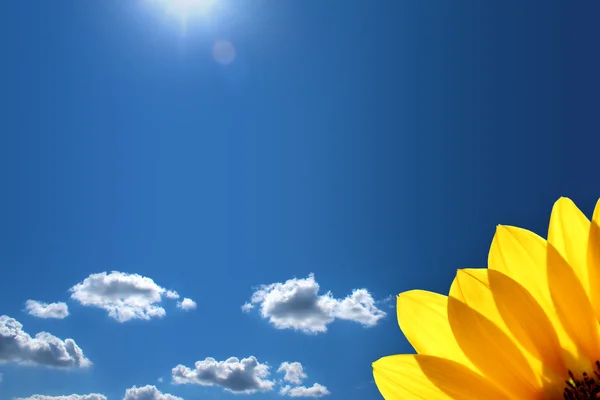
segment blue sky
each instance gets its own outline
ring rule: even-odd
[[[496,224],[519,225],[545,235],[551,205],[560,196],[569,196],[589,215],[600,194],[597,182],[599,60],[596,48],[598,4],[583,2],[576,5],[462,2],[356,1],[214,0],[210,7],[183,15],[169,7],[167,0],[56,0],[32,3],[0,1],[0,43],[4,56],[0,68],[0,183],[0,375],[0,399],[99,394],[111,400],[280,399],[302,395],[345,400],[380,399],[371,374],[371,362],[387,354],[413,352],[396,325],[392,296],[415,287],[445,293],[457,268],[484,266]],[[100,400],[89,395],[72,400]]]

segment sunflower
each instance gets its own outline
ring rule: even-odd
[[[508,226],[498,226],[490,248],[487,268],[458,270],[447,296],[419,290],[404,292],[397,297],[397,314],[400,327],[417,353],[383,357],[373,364],[373,374],[379,390],[385,399],[460,400],[517,400],[600,399],[600,200],[597,204],[591,222],[568,198],[561,198],[553,206],[547,240],[527,230]]]

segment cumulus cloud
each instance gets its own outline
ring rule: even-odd
[[[366,326],[372,326],[376,325],[378,321],[386,315],[386,312],[380,310],[376,307],[375,302],[370,293],[365,289],[355,289],[352,293],[344,299],[339,301],[336,312],[336,317],[340,319],[348,320],[357,322]]]
[[[293,362],[291,363],[287,362],[283,362],[280,366],[277,371],[279,373],[285,373],[284,377],[283,379],[288,382],[297,384],[301,383],[303,379],[307,378],[307,376],[303,369],[303,366],[298,362]]]
[[[158,285],[150,278],[135,274],[130,274],[114,271],[110,273],[104,272],[91,275],[70,289],[72,299],[85,306],[97,307],[107,311],[110,317],[120,322],[124,322],[134,319],[148,320],[162,317],[167,313],[159,304],[162,300],[163,295],[168,298],[176,298],[180,296],[175,292],[166,290]]]
[[[365,289],[357,289],[350,295],[343,299],[334,298],[330,291],[320,296],[319,291],[320,287],[314,278],[314,274],[310,274],[307,279],[290,279],[283,283],[279,282],[267,285],[263,285],[253,294],[250,302],[241,307],[243,311],[249,311],[255,305],[259,305],[260,315],[279,329],[293,329],[308,333],[321,333],[327,331],[327,326],[337,318],[356,322],[366,326],[375,326],[380,319],[386,316],[385,312],[377,308],[371,294]]]
[[[172,299],[178,299],[180,297],[178,293],[176,291],[172,291],[168,290],[165,294],[166,297]]]
[[[90,366],[91,362],[85,357],[82,351],[72,339],[65,339],[64,341],[48,333],[44,332],[39,333],[33,338],[21,329],[24,327],[18,321],[5,315],[0,316],[0,362],[13,362],[28,365],[39,365],[58,368],[84,368]]]
[[[326,387],[316,383],[311,387],[306,387],[302,386],[291,388],[293,387],[287,386],[281,388],[280,393],[282,395],[292,397],[320,397],[325,396],[331,394]]]
[[[106,396],[100,394],[96,394],[80,395],[74,394],[63,396],[48,396],[36,394],[26,398],[16,398],[13,400],[107,400]]]
[[[51,303],[50,304],[37,301],[33,300],[27,300],[25,304],[25,310],[31,315],[40,318],[48,319],[49,318],[58,319],[62,319],[66,318],[69,314],[68,308],[67,304],[63,302]]]
[[[126,390],[123,400],[183,400],[182,398],[169,394],[165,394],[159,391],[155,386],[148,385],[140,388],[134,386]],[[48,396],[36,394],[26,398],[16,398],[13,400],[107,400],[106,396],[99,394],[78,395],[74,394],[63,396]]]
[[[184,298],[181,302],[177,302],[177,307],[181,309],[186,311],[188,310],[192,310],[196,309],[197,305],[192,299],[188,298]]]
[[[183,400],[182,398],[169,394],[164,394],[158,390],[155,386],[149,385],[139,388],[135,386],[126,390],[125,397],[124,395],[123,400]]]
[[[269,366],[261,363],[253,356],[240,360],[234,357],[230,358],[225,361],[219,361],[209,357],[202,361],[196,361],[194,370],[183,365],[179,365],[172,369],[172,381],[176,384],[195,384],[203,386],[219,386],[232,393],[240,393],[251,394],[260,391],[269,391],[273,389],[274,382],[267,380],[269,373]]]

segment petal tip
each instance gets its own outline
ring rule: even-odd
[[[597,201],[593,214],[593,220],[597,221],[600,220],[600,197]]]
[[[574,203],[571,199],[567,197],[562,196],[554,203],[554,207],[561,206],[569,206],[574,205]]]
[[[507,226],[506,225],[499,224],[496,226],[496,230],[495,231],[497,235],[499,232],[503,232],[507,230]]]
[[[373,370],[378,369],[379,369],[385,357],[382,357],[375,361],[371,364]]]

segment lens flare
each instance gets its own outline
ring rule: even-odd
[[[226,40],[219,40],[214,43],[212,51],[215,61],[223,65],[228,65],[232,63],[236,57],[236,53],[235,48],[232,43]]]

